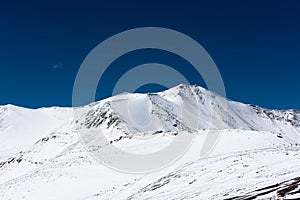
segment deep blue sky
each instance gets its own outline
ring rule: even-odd
[[[102,41],[118,32],[137,27],[154,26],[170,28],[185,33],[200,43],[208,52],[214,60],[220,71],[224,81],[228,98],[242,102],[256,104],[264,107],[281,109],[294,108],[300,109],[300,9],[298,1],[237,1],[151,1],[72,1],[66,2],[56,1],[2,1],[0,7],[0,104],[13,104],[33,108],[52,105],[67,106],[72,105],[72,92],[73,84],[77,71],[87,54]],[[137,60],[147,59],[147,52],[142,56],[138,51],[136,55],[118,61],[120,65],[129,65]],[[151,52],[157,55],[158,62],[169,63],[170,55],[160,56],[155,52]],[[104,92],[96,95],[100,99],[110,94]],[[154,88],[144,87],[149,91]]]

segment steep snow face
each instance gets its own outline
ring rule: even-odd
[[[180,85],[176,87],[161,93],[159,95],[170,101],[177,103],[186,104],[190,101],[195,101],[189,104],[197,104],[201,112],[197,112],[197,118],[205,122],[209,121],[213,123],[211,127],[215,127],[216,129],[229,128],[263,131],[271,131],[280,134],[285,134],[285,136],[298,142],[300,138],[300,111],[296,110],[272,110],[266,109],[253,105],[249,105],[229,100],[214,93],[197,86]],[[200,125],[198,128],[208,128]],[[210,112],[210,116],[206,115]],[[196,110],[196,107],[191,110]],[[209,117],[212,117],[211,121]]]
[[[300,159],[300,111],[294,110],[285,111],[264,109],[257,106],[234,102],[198,86],[180,85],[162,92],[151,94],[135,94],[125,93],[78,108],[44,108],[33,110],[9,105],[0,107],[0,199],[137,199],[149,199],[155,196],[156,199],[221,199],[257,197],[274,199],[284,196],[290,198],[299,196],[299,189],[295,186],[299,185]],[[104,166],[92,157],[91,153],[99,149],[87,149],[82,142],[83,138],[80,133],[83,128],[96,132],[101,129],[110,142],[106,145],[112,145],[129,152],[138,153],[148,153],[164,147],[176,138],[184,134],[191,134],[195,136],[195,141],[185,154],[172,165],[163,170],[147,174],[131,174],[118,172]],[[198,155],[206,137],[211,134],[219,135],[218,141],[209,156],[203,159]],[[135,139],[133,135],[141,138]]]

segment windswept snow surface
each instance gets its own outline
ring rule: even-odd
[[[55,107],[32,110],[10,105],[0,106],[0,199],[73,199],[184,199],[294,199],[300,198],[300,110],[271,110],[252,105],[248,105],[232,101],[197,86],[180,85],[163,92],[152,94],[133,94],[125,93],[85,106],[72,109]],[[80,133],[82,129],[103,132],[109,141],[108,145],[113,145],[128,152],[144,154],[153,152],[165,147],[175,138],[187,134],[195,136],[194,142],[184,155],[173,164],[155,172],[142,174],[121,173],[101,164],[91,154],[92,149],[87,148]],[[199,156],[206,137],[211,134],[218,135],[217,142],[206,158]]]

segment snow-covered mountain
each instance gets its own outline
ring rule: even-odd
[[[84,106],[76,108],[63,108],[55,107],[32,110],[10,105],[0,106],[0,199],[217,199],[290,198],[300,198],[300,110],[270,110],[229,100],[198,86],[180,85],[162,92],[151,94],[135,94],[125,93]],[[182,157],[172,164],[161,170],[143,174],[122,173],[101,164],[93,155],[97,148],[87,146],[87,141],[93,141],[94,134],[82,136],[82,130],[88,130],[92,133],[103,132],[107,139],[107,145],[112,145],[129,152],[145,154],[163,148],[176,138],[188,134],[193,135],[194,139],[192,144]],[[200,157],[199,152],[208,135],[217,135],[217,140],[206,157]]]
[[[183,84],[160,93],[150,94],[131,94],[125,93],[90,105],[85,108],[87,114],[78,119],[84,119],[87,127],[101,127],[105,129],[112,127],[122,127],[120,132],[129,133],[147,131],[177,131],[207,129],[237,129],[263,131],[271,131],[278,134],[283,134],[288,138],[295,141],[299,141],[300,137],[299,133],[300,129],[300,111],[296,110],[272,110],[264,109],[254,105],[248,105],[229,100],[205,89],[198,86],[190,86]]]

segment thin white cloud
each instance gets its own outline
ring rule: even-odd
[[[53,64],[52,69],[57,69],[62,67],[63,66],[62,63],[58,63],[54,65]]]

